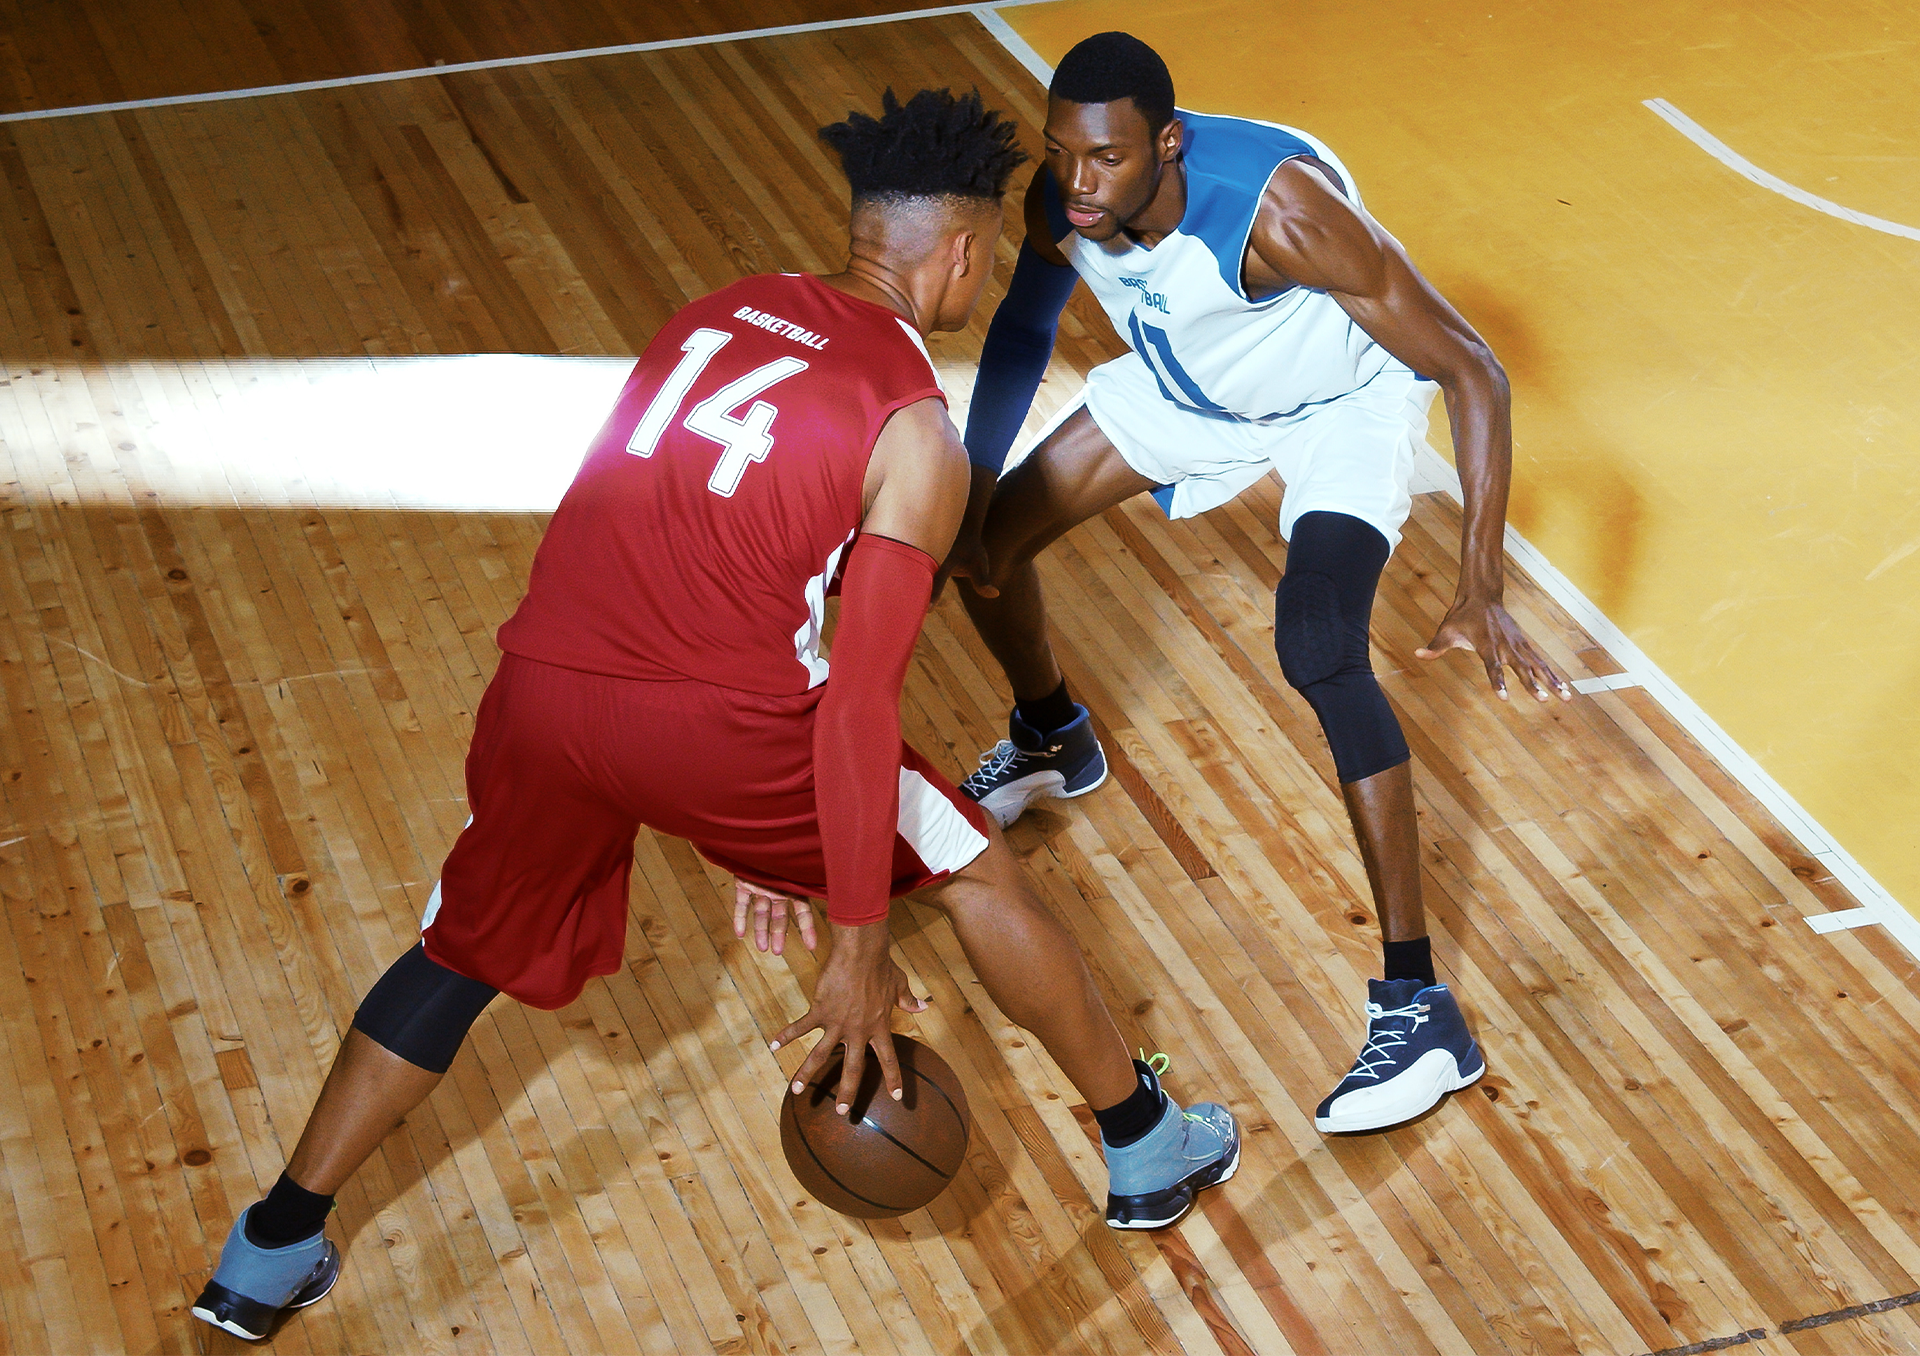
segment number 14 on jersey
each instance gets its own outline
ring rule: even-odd
[[[771,426],[779,411],[774,404],[755,398],[779,382],[805,370],[809,363],[796,357],[784,357],[754,369],[729,383],[689,410],[681,424],[688,431],[721,444],[724,450],[709,479],[707,488],[724,497],[733,497],[748,465],[766,460],[773,443]],[[735,336],[724,331],[700,327],[681,345],[684,354],[643,413],[628,443],[626,451],[643,458],[651,457],[689,392],[712,358]],[[751,400],[751,407],[741,416],[734,411]]]

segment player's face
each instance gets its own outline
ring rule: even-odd
[[[1004,206],[1001,201],[981,205],[968,213],[960,225],[970,236],[965,243],[967,269],[948,289],[935,328],[948,333],[964,328],[992,272],[995,247],[1003,226]]]
[[[1155,200],[1166,165],[1178,148],[1178,120],[1156,136],[1131,98],[1105,103],[1075,103],[1058,99],[1050,100],[1045,132],[1047,165],[1060,189],[1066,214],[1075,232],[1090,240],[1106,242],[1117,235]]]

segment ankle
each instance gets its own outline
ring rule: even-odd
[[[1133,1092],[1119,1103],[1104,1109],[1095,1109],[1093,1113],[1099,1126],[1103,1145],[1110,1149],[1125,1148],[1145,1137],[1157,1125],[1164,1114],[1167,1101],[1165,1094],[1144,1066],[1135,1060],[1137,1079]]]
[[[1437,982],[1432,960],[1430,937],[1422,936],[1417,938],[1383,943],[1384,977],[1387,981],[1417,979],[1428,988]]]
[[[1015,712],[1019,719],[1030,728],[1043,735],[1050,734],[1072,723],[1078,717],[1078,708],[1068,693],[1066,682],[1063,678],[1053,691],[1041,697],[1029,700],[1023,699],[1016,703]]]
[[[284,1171],[266,1196],[247,1212],[244,1232],[248,1241],[258,1248],[267,1249],[286,1247],[313,1237],[320,1232],[334,1204],[334,1198],[309,1191],[299,1186]]]

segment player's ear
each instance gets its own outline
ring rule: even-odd
[[[1163,163],[1169,163],[1178,158],[1184,142],[1184,123],[1179,117],[1174,117],[1164,127],[1158,137],[1158,147],[1160,158]]]

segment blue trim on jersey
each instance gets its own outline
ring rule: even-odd
[[[1187,130],[1183,151],[1187,183],[1187,204],[1179,230],[1199,238],[1214,255],[1221,277],[1234,294],[1251,302],[1243,288],[1242,267],[1253,223],[1266,184],[1279,165],[1292,158],[1318,155],[1309,143],[1278,128],[1240,118],[1178,112]]]
[[[1057,244],[1069,235],[1073,228],[1066,214],[1058,185],[1049,168],[1043,166],[1038,185],[1042,194],[1042,205],[1053,242]]]
[[[1170,519],[1173,513],[1173,501],[1177,486],[1170,484],[1154,487],[1150,492],[1151,496],[1162,508]]]

